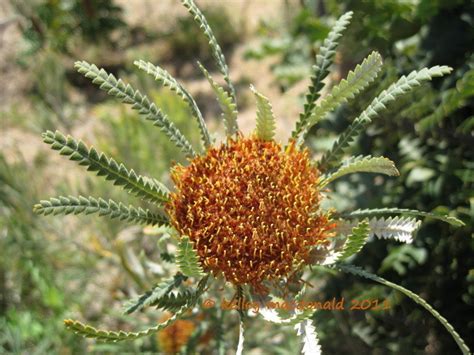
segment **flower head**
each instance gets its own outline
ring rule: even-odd
[[[181,234],[186,235],[195,243],[195,248],[204,267],[216,273],[222,273],[227,280],[235,284],[250,284],[258,287],[263,280],[287,276],[309,256],[310,248],[318,244],[326,243],[330,227],[327,216],[317,213],[321,197],[318,187],[319,172],[310,162],[307,149],[301,151],[292,143],[285,149],[273,141],[266,141],[253,136],[246,138],[240,136],[220,146],[210,148],[205,155],[193,159],[188,166],[177,166],[173,169],[172,176],[177,191],[172,194],[167,209],[174,226]]]

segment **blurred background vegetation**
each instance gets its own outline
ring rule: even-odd
[[[62,319],[71,317],[84,319],[102,327],[132,329],[161,320],[163,314],[144,313],[136,317],[122,316],[122,301],[139,294],[170,271],[163,267],[170,256],[164,246],[156,243],[167,239],[167,230],[150,230],[93,217],[36,217],[31,208],[39,199],[58,194],[78,194],[100,196],[137,204],[138,201],[50,153],[41,143],[41,131],[60,129],[92,144],[141,173],[148,174],[169,184],[168,167],[184,160],[159,130],[150,126],[129,109],[108,98],[72,70],[74,61],[84,59],[105,68],[148,93],[194,143],[199,139],[195,124],[182,102],[133,67],[133,59],[146,59],[164,66],[187,86],[202,108],[212,132],[222,132],[217,105],[195,66],[195,58],[212,66],[206,40],[177,1],[62,0],[9,0],[0,3],[0,117],[1,121],[0,158],[0,352],[40,354],[44,353],[174,351],[189,340],[188,351],[214,348],[221,332],[229,349],[236,348],[236,322],[221,323],[219,310],[208,310],[177,325],[172,331],[182,336],[177,344],[167,344],[165,333],[128,344],[107,345],[84,340],[64,330]],[[308,142],[318,156],[374,96],[397,77],[423,67],[442,64],[454,67],[452,75],[434,81],[394,104],[382,118],[373,123],[353,147],[353,154],[385,155],[396,162],[402,176],[394,178],[358,174],[336,182],[330,203],[338,209],[393,206],[431,211],[451,211],[467,225],[461,228],[427,220],[411,246],[378,240],[368,244],[354,262],[408,288],[424,297],[449,320],[470,346],[474,349],[474,241],[473,237],[474,203],[474,3],[467,0],[330,0],[234,1],[222,2],[198,0],[226,54],[239,91],[241,129],[247,133],[253,128],[254,108],[247,89],[250,82],[271,99],[279,119],[279,139],[286,139],[301,107],[302,98],[319,45],[338,16],[351,9],[355,14],[339,48],[330,84],[338,81],[372,50],[378,50],[386,61],[381,79],[354,102],[331,114],[309,137]],[[314,316],[325,354],[418,354],[455,354],[458,350],[453,340],[436,321],[410,301],[390,290],[346,277],[319,273],[310,280],[321,287],[307,298],[322,300],[334,297],[389,299],[393,308],[383,312],[319,312]],[[299,345],[293,330],[253,322],[247,332],[247,348],[260,353],[293,354]]]

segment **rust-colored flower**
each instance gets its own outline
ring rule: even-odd
[[[175,166],[172,175],[176,188],[167,207],[173,224],[178,231],[192,240],[203,266],[216,274],[222,273],[226,279],[236,285],[247,284],[259,287],[263,281],[290,275],[296,266],[307,261],[311,247],[326,242],[330,226],[326,215],[317,214],[321,195],[318,189],[318,171],[310,162],[307,150],[300,150],[292,143],[285,149],[273,141],[266,141],[253,136],[246,138],[239,136],[235,139],[229,139],[227,144],[210,148],[205,155],[194,158],[188,166]]]
[[[195,325],[192,321],[188,320],[184,320],[178,319],[171,324],[167,327],[161,330],[157,334],[157,336],[161,350],[167,354],[177,354],[181,349],[188,341],[194,331]],[[160,319],[161,323],[167,320],[172,316],[170,314],[166,314]]]

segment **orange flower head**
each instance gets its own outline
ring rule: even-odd
[[[205,155],[194,158],[188,166],[177,165],[173,168],[172,177],[176,187],[166,208],[176,229],[183,235],[189,236],[204,268],[216,274],[223,274],[226,280],[236,285],[249,284],[258,288],[264,280],[273,280],[290,275],[298,266],[308,260],[311,247],[326,243],[330,226],[327,216],[318,213],[321,195],[318,189],[318,170],[310,163],[308,150],[299,150],[292,142],[285,150],[274,141],[265,141],[253,136],[246,138],[240,136],[218,147],[211,147]]]
[[[191,320],[187,320],[177,319],[170,325],[165,328],[160,330],[157,334],[158,341],[160,346],[161,350],[167,354],[174,354],[179,353],[182,347],[186,344],[193,333],[195,328],[195,324]],[[160,319],[161,323],[167,320],[172,316],[170,314],[166,314]]]

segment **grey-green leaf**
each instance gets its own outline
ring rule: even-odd
[[[348,273],[366,278],[392,288],[401,292],[408,297],[424,308],[436,318],[445,328],[451,335],[459,347],[463,354],[467,355],[470,354],[470,350],[464,341],[449,322],[427,302],[422,298],[413,292],[400,285],[390,282],[379,276],[368,272],[354,265],[349,265],[339,264],[334,266],[335,268]]]
[[[253,86],[250,86],[251,91],[253,92],[256,98],[257,106],[257,115],[256,134],[258,138],[269,141],[274,138],[275,130],[275,118],[273,112],[272,107],[268,99],[257,91]]]
[[[323,177],[320,183],[320,186],[324,186],[337,179],[345,175],[353,173],[363,172],[378,173],[387,175],[392,176],[398,176],[399,174],[394,162],[384,157],[359,156],[355,158],[351,159],[345,163],[336,171]]]
[[[431,68],[425,68],[419,71],[413,71],[407,76],[402,76],[397,82],[393,84],[387,89],[382,91],[361,114],[347,128],[338,138],[331,149],[324,154],[318,165],[321,170],[325,170],[333,167],[339,163],[342,156],[349,146],[368,124],[382,112],[386,109],[386,105],[392,102],[401,96],[409,92],[419,85],[424,81],[430,80],[434,77],[442,76],[451,72],[452,68],[445,66],[436,66]]]
[[[355,218],[368,217],[380,215],[398,215],[417,216],[430,218],[440,220],[450,224],[457,227],[460,227],[466,225],[462,221],[455,217],[444,214],[436,213],[432,213],[415,210],[408,209],[392,208],[382,208],[380,209],[360,209],[349,213],[343,214],[343,217],[348,218]]]
[[[229,137],[233,135],[238,132],[237,117],[237,110],[236,105],[229,93],[216,82],[214,80],[208,71],[204,67],[201,63],[198,62],[198,65],[208,81],[215,94],[220,107],[223,112],[224,124],[225,124],[226,134]]]
[[[315,106],[316,101],[320,97],[320,93],[324,86],[323,81],[329,74],[329,68],[331,65],[336,52],[335,50],[338,44],[338,40],[348,25],[354,13],[351,11],[344,14],[339,18],[323,43],[320,49],[319,53],[316,57],[316,65],[313,67],[314,73],[311,79],[311,83],[305,98],[304,110],[301,114],[294,130],[291,135],[293,139],[297,139],[306,126]]]
[[[199,277],[205,274],[200,264],[198,255],[197,254],[193,247],[193,244],[190,240],[188,236],[182,235],[178,244],[178,249],[176,255],[176,263],[180,269],[183,274],[190,277]]]
[[[151,202],[162,204],[168,201],[168,189],[162,184],[153,179],[138,175],[132,170],[128,170],[123,164],[119,164],[113,159],[106,156],[105,154],[97,152],[93,147],[88,147],[81,141],[77,141],[70,136],[66,137],[58,131],[54,132],[50,131],[46,131],[43,135],[43,141],[51,146],[52,150],[57,150],[63,155],[69,156],[70,160],[76,161],[79,165],[87,167],[87,171],[96,171],[98,176],[104,176],[106,180],[110,180],[116,185],[122,186],[124,190],[128,192]]]
[[[205,147],[209,147],[211,143],[209,132],[201,112],[194,99],[189,92],[182,87],[182,85],[165,70],[147,61],[139,60],[134,62],[135,65],[142,70],[151,75],[160,83],[174,92],[190,107],[191,111],[196,118],[198,122],[202,141]]]
[[[169,225],[168,219],[164,214],[158,213],[154,213],[147,209],[142,209],[141,207],[125,206],[120,202],[118,203],[110,199],[107,201],[101,198],[87,197],[80,196],[76,197],[72,196],[67,197],[63,196],[59,197],[41,201],[34,206],[34,212],[39,214],[46,215],[52,214],[56,215],[60,214],[67,215],[72,213],[76,215],[81,213],[86,214],[96,213],[100,216],[107,216],[113,219],[116,218],[122,220],[141,224],[158,225]]]
[[[309,130],[329,113],[335,109],[344,102],[348,102],[349,99],[353,99],[371,83],[375,80],[382,67],[382,59],[379,53],[373,52],[360,64],[358,64],[354,70],[349,72],[347,78],[341,80],[338,84],[334,86],[329,94],[322,99],[320,103],[315,106],[301,135],[303,140]]]
[[[203,14],[197,6],[193,0],[181,0],[183,5],[184,5],[197,23],[198,23],[204,34],[208,39],[212,54],[219,70],[223,76],[230,90],[231,96],[235,105],[236,103],[236,99],[235,90],[229,76],[229,72],[227,64],[223,53],[206,19]]]
[[[190,143],[178,129],[161,110],[146,97],[137,90],[133,89],[129,84],[125,84],[121,79],[116,79],[112,74],[108,74],[104,69],[100,69],[96,66],[83,61],[79,61],[74,64],[77,71],[93,81],[92,82],[108,93],[109,95],[114,96],[124,103],[131,104],[133,109],[137,111],[156,126],[160,128],[177,147],[188,157],[193,158],[196,154]]]

